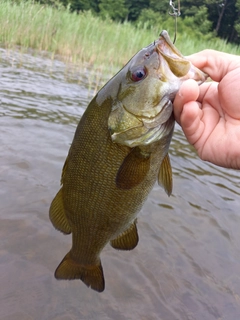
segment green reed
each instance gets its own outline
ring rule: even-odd
[[[99,17],[94,16],[89,12],[79,13],[81,14],[71,13],[65,8],[56,8],[27,1],[22,0],[17,3],[10,0],[1,0],[0,5],[0,42],[2,46],[12,49],[18,46],[23,50],[27,48],[50,52],[53,58],[58,55],[67,62],[75,64],[88,63],[88,65],[101,68],[105,67],[118,68],[126,63],[132,55],[158,37],[159,33],[163,28],[169,31],[172,39],[174,35],[174,22],[172,18],[164,19],[160,26],[149,28],[148,26],[137,27],[128,22],[120,24],[109,20],[103,20]],[[184,26],[184,22],[179,19],[179,31],[177,35],[177,40],[176,45],[185,55],[207,48],[212,48],[238,54],[240,53],[239,47],[234,46],[230,46],[223,41],[209,36],[200,38],[199,34],[195,33],[191,28]]]

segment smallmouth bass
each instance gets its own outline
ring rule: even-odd
[[[163,31],[158,40],[138,52],[97,94],[90,103],[82,117],[77,127],[74,138],[62,171],[61,186],[50,207],[50,219],[55,228],[66,234],[72,233],[72,247],[55,271],[55,278],[60,279],[81,279],[86,285],[99,292],[103,291],[105,287],[104,277],[100,257],[101,250],[110,242],[113,248],[120,250],[130,250],[136,247],[138,240],[136,217],[156,181],[163,187],[169,196],[172,191],[172,174],[168,151],[174,128],[174,122],[172,102],[182,83],[189,78],[193,79],[200,84],[206,80],[206,75],[191,64],[177,49],[170,40],[167,31]]]

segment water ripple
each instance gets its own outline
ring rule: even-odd
[[[0,280],[1,287],[0,298],[1,319],[7,320],[24,319],[44,320],[93,319],[195,320],[239,319],[240,315],[240,225],[239,200],[240,190],[239,183],[240,175],[238,171],[224,169],[200,160],[183,135],[181,129],[177,124],[170,148],[170,155],[173,168],[173,195],[169,198],[160,187],[156,184],[139,216],[138,225],[140,239],[138,247],[130,252],[115,251],[109,245],[103,250],[102,259],[106,280],[106,291],[100,295],[88,289],[79,281],[66,282],[56,281],[52,275],[64,253],[69,250],[71,237],[64,236],[53,228],[48,218],[49,204],[59,187],[61,170],[71,142],[76,125],[94,93],[98,85],[99,74],[90,74],[86,67],[82,73],[72,69],[61,61],[53,60],[45,53],[39,56],[0,49],[1,96],[0,115]]]

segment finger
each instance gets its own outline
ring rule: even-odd
[[[204,130],[204,125],[202,121],[201,120],[203,113],[201,109],[199,107],[199,103],[195,101],[191,101],[191,102],[186,103],[183,108],[180,118],[180,123],[182,127],[184,133],[186,137],[190,144],[195,145],[202,135]]]
[[[185,104],[190,101],[194,101],[197,100],[199,93],[199,89],[198,85],[195,80],[189,79],[183,83],[180,89],[176,95],[173,105],[174,105],[174,112],[175,118],[178,123],[180,123],[180,118],[183,108],[184,104]]]
[[[215,81],[220,82],[223,77],[229,72],[237,68],[240,68],[240,57],[235,55],[225,53],[213,50],[204,50],[202,51],[194,54],[187,57],[196,67],[200,69],[206,73]]]

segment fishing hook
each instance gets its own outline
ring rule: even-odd
[[[174,12],[169,12],[169,15],[174,17],[175,19],[175,31],[173,43],[174,44],[176,40],[177,28],[177,16],[178,18],[181,14],[180,9],[180,0],[178,0],[178,6],[176,9],[175,6],[172,0],[169,0],[169,5],[173,11]]]

